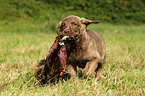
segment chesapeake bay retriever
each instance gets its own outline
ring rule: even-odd
[[[72,76],[76,74],[77,72],[77,67],[81,68],[82,70],[82,74],[81,74],[84,78],[93,77],[97,76],[97,79],[105,63],[106,52],[105,49],[105,42],[101,34],[97,32],[88,30],[85,28],[90,24],[95,24],[99,23],[99,21],[95,21],[89,20],[75,16],[69,16],[65,18],[59,23],[58,31],[57,33],[58,35],[54,43],[50,49],[49,52],[45,58],[39,61],[37,65],[35,67],[35,77],[43,83],[48,83],[46,82],[51,81],[55,82],[59,80],[63,75],[65,71],[65,67],[67,67],[67,73],[68,73]]]
[[[86,77],[92,76],[96,76],[98,77],[105,63],[106,52],[105,43],[105,42],[101,34],[97,32],[88,30],[85,28],[90,24],[95,24],[99,23],[99,21],[95,21],[84,19],[86,18],[81,18],[77,16],[69,16],[65,18],[59,23],[58,31],[57,34],[59,35],[73,37],[75,42],[75,47],[71,53],[70,54],[67,61],[67,73],[68,71],[71,75],[75,75],[77,71],[77,66],[81,68],[82,68],[82,73],[83,77],[88,78]]]

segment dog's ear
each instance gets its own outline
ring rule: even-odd
[[[60,33],[61,28],[60,30],[61,26],[62,21],[61,20],[58,26],[57,35],[61,34]]]
[[[99,20],[94,21],[83,18],[81,18],[81,23],[86,25],[86,27],[90,24],[96,24],[100,22]]]

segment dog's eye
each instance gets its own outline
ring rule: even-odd
[[[73,23],[73,25],[78,26],[80,26],[76,23]]]
[[[61,27],[64,27],[65,25],[66,24],[62,24]]]

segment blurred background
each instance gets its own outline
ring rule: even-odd
[[[0,0],[0,21],[1,21],[0,25],[6,27],[5,24],[10,26],[14,24],[24,26],[29,25],[34,27],[39,26],[38,30],[45,31],[49,29],[53,31],[55,31],[57,28],[59,21],[60,21],[65,17],[71,15],[75,15],[89,19],[95,20],[99,20],[102,22],[116,24],[132,24],[136,25],[145,23],[145,1],[143,0]],[[4,31],[1,29],[0,27],[0,31]],[[23,31],[26,28],[22,28]],[[11,30],[15,27],[13,25],[13,27]],[[22,24],[25,23],[26,25]],[[19,27],[21,26],[16,26]]]

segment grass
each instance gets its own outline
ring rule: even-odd
[[[57,25],[55,23],[39,22],[32,23],[28,22],[9,22],[5,21],[0,23],[0,82],[0,94],[4,96],[14,95],[19,96],[21,95],[26,96],[34,95],[35,96],[45,95],[50,96],[95,96],[93,95],[101,96],[99,95],[106,96],[120,96],[124,95],[125,96],[141,96],[145,95],[145,48],[145,35],[144,31],[145,29],[144,25],[137,25],[139,26],[131,25],[118,25],[106,24],[90,25],[88,29],[98,31],[102,34],[105,39],[106,43],[107,56],[106,60],[106,64],[104,67],[103,76],[104,77],[97,81],[93,78],[89,80],[81,79],[76,76],[67,81],[60,82],[54,85],[50,84],[42,86],[38,85],[34,87],[34,85],[37,81],[33,75],[34,71],[33,68],[37,62],[45,56],[49,50],[49,49],[54,41],[56,34],[54,31]],[[55,26],[51,29],[46,27],[49,26]]]

